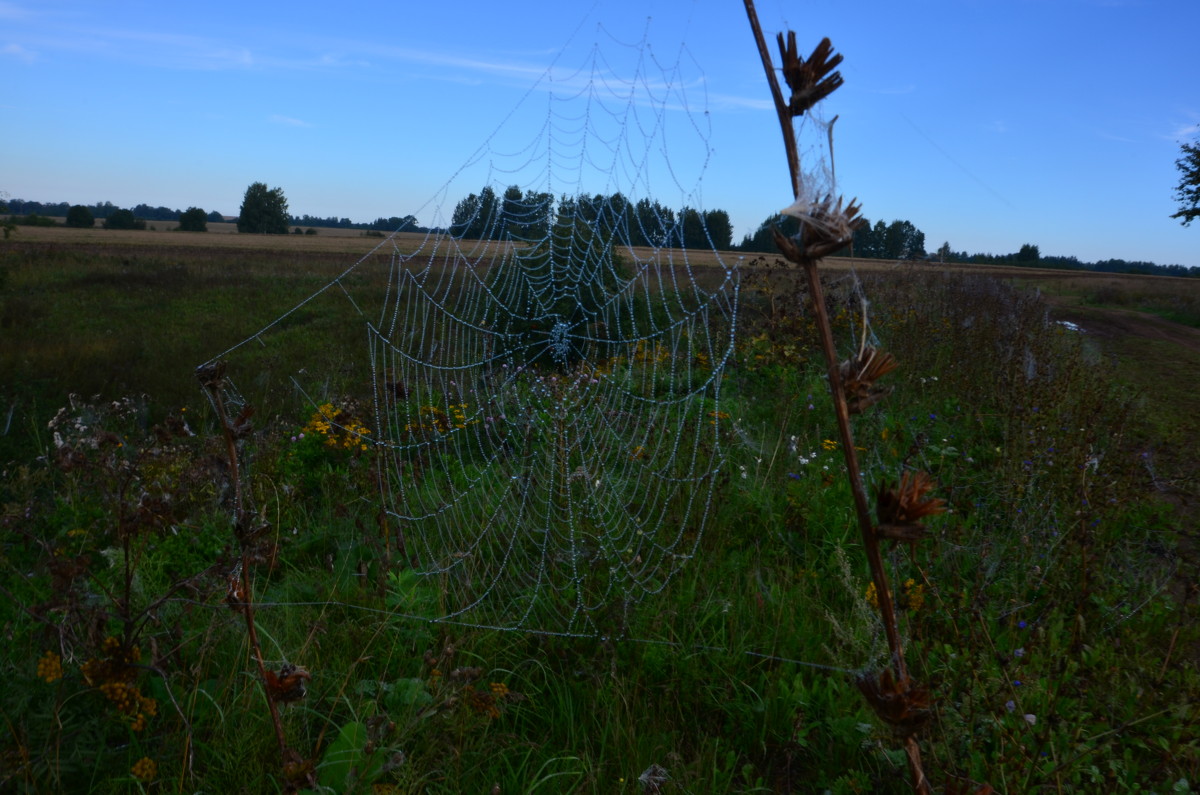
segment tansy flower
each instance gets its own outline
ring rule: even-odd
[[[157,766],[155,762],[148,757],[143,757],[135,763],[131,771],[132,775],[140,781],[148,783],[157,778]]]
[[[61,679],[63,675],[63,671],[61,663],[61,657],[55,652],[49,650],[38,660],[37,667],[37,676],[48,684],[52,683]]]

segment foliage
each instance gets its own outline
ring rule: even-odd
[[[1195,218],[1200,217],[1200,139],[1194,142],[1181,144],[1181,156],[1176,162],[1176,167],[1180,173],[1180,181],[1175,190],[1175,198],[1181,209],[1170,217],[1179,219],[1184,226],[1188,226]]]
[[[3,239],[9,239],[16,226],[11,217],[6,214],[2,222],[0,220],[0,227],[3,231]],[[4,203],[0,201],[0,214],[4,214],[9,212],[8,206]]]
[[[202,232],[207,232],[208,215],[200,208],[196,207],[191,207],[179,216],[179,231]]]
[[[51,227],[58,226],[58,222],[53,218],[36,214],[32,214],[26,216],[20,217],[18,223],[25,226],[42,227]]]
[[[81,205],[74,205],[68,211],[65,221],[65,226],[76,228],[90,228],[95,226],[95,219],[90,209]]]
[[[121,209],[115,211],[105,219],[103,226],[105,229],[122,230],[128,230],[135,229],[140,230],[146,228],[146,221],[136,217],[131,210]]]
[[[239,233],[272,234],[287,234],[289,230],[288,202],[281,187],[269,188],[265,183],[256,182],[247,187],[239,212],[237,227]]]
[[[805,285],[793,269],[758,263],[744,281],[744,342],[721,390],[729,458],[698,554],[664,591],[633,613],[623,638],[586,638],[493,632],[464,624],[434,623],[442,586],[405,568],[373,502],[376,448],[363,449],[362,383],[347,376],[344,401],[306,408],[255,384],[285,366],[323,367],[336,378],[360,338],[343,318],[304,313],[288,331],[296,338],[242,381],[261,412],[239,445],[249,494],[265,527],[251,579],[271,674],[293,659],[311,673],[306,695],[280,707],[290,740],[302,757],[291,770],[329,788],[365,792],[642,792],[638,778],[658,766],[671,776],[662,792],[905,792],[904,763],[854,687],[853,673],[885,656],[850,518],[813,330],[803,308]],[[907,470],[929,470],[952,512],[928,522],[929,538],[913,553],[902,545],[887,554],[915,675],[933,686],[935,722],[918,740],[938,785],[986,780],[1003,792],[1187,791],[1200,764],[1193,704],[1200,700],[1195,553],[1177,542],[1190,520],[1160,498],[1162,483],[1190,501],[1197,483],[1190,435],[1171,442],[1153,429],[1177,421],[1174,393],[1128,389],[1110,379],[1124,368],[1048,318],[1039,298],[998,281],[912,267],[854,279],[828,273],[827,302],[840,345],[852,354],[862,330],[861,297],[870,298],[870,328],[900,360],[890,396],[856,418],[863,462],[874,480],[900,481]],[[0,789],[7,791],[279,791],[293,784],[282,767],[240,615],[230,609],[229,470],[193,386],[182,397],[71,402],[60,416],[22,419],[37,448],[9,456],[0,490],[0,619],[4,627]],[[4,384],[59,373],[39,399],[109,368],[97,389],[179,389],[178,361],[196,361],[261,303],[291,305],[322,281],[287,283],[295,252],[206,263],[203,254],[172,271],[167,257],[17,245],[4,253],[11,299],[55,295],[54,305],[27,303],[64,337],[46,340],[13,322],[23,358]],[[114,333],[112,357],[68,366],[72,340],[96,338],[95,315]],[[457,422],[450,405],[428,423]]]

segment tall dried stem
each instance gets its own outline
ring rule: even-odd
[[[796,210],[801,223],[799,236],[789,238],[776,231],[775,242],[786,259],[803,266],[826,364],[849,485],[891,655],[892,668],[878,678],[863,676],[857,684],[876,712],[902,736],[913,787],[919,794],[932,792],[922,766],[920,750],[913,734],[928,717],[928,693],[909,678],[899,632],[895,608],[880,550],[880,536],[872,517],[856,452],[850,419],[851,409],[843,382],[843,371],[856,382],[856,396],[861,394],[857,387],[870,388],[872,355],[840,364],[819,276],[819,260],[849,243],[854,228],[862,223],[857,205],[852,200],[843,210],[842,199],[830,196]],[[793,95],[785,101],[751,0],[744,2],[774,101],[783,136],[794,197],[799,201],[802,191],[800,164],[792,118],[803,114],[841,85],[841,77],[834,69],[842,57],[834,54],[828,39],[823,39],[806,61],[798,54],[794,33],[778,37],[783,73]]]
[[[230,575],[226,602],[244,616],[248,640],[259,674],[281,756],[281,762],[289,790],[293,789],[289,770],[302,766],[302,757],[288,746],[278,707],[280,676],[267,669],[256,627],[251,574],[254,564],[253,554],[254,540],[265,527],[251,527],[251,515],[247,508],[236,442],[250,432],[250,420],[253,410],[247,406],[235,418],[230,414],[224,398],[224,363],[219,362],[198,368],[197,377],[208,396],[221,424],[234,500],[234,534],[239,545],[240,563]]]

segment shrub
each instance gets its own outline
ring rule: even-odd
[[[131,210],[124,209],[117,210],[105,220],[103,226],[105,229],[128,230],[142,230],[146,229],[146,224],[145,220],[136,218]]]
[[[75,205],[70,207],[66,217],[65,225],[69,227],[78,228],[90,228],[95,226],[95,219],[89,208],[81,205]]]

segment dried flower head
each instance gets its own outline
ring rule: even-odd
[[[833,53],[832,44],[828,38],[823,38],[807,59],[802,58],[798,51],[795,32],[788,30],[786,42],[782,33],[777,36],[784,78],[792,92],[788,107],[791,116],[802,115],[842,85],[843,80],[839,72],[833,70],[844,60],[842,55]]]
[[[843,390],[850,414],[860,413],[883,398],[891,391],[891,387],[879,387],[874,382],[897,368],[898,364],[893,355],[870,346],[864,346],[856,356],[840,364],[840,372]]]
[[[945,512],[945,501],[940,498],[925,498],[935,485],[927,473],[919,471],[902,473],[899,485],[889,484],[878,486],[876,494],[876,510],[879,524],[875,531],[882,537],[898,541],[915,542],[924,536],[925,529],[920,520],[927,516]]]
[[[899,737],[910,737],[932,718],[929,691],[907,676],[899,680],[895,679],[890,670],[885,669],[877,679],[871,673],[865,673],[856,678],[856,684],[872,708],[881,719],[890,725]]]
[[[802,196],[791,205],[783,209],[780,213],[797,219],[800,223],[799,232],[793,237],[786,236],[777,229],[773,229],[773,238],[781,253],[787,259],[798,264],[806,265],[828,255],[849,244],[855,230],[865,222],[860,216],[861,208],[853,199],[843,209],[843,198],[827,195],[814,201]]]
[[[313,678],[311,674],[304,669],[290,663],[284,663],[277,673],[269,670],[265,672],[265,688],[270,698],[275,701],[287,703],[301,700],[307,695],[305,683]]]

